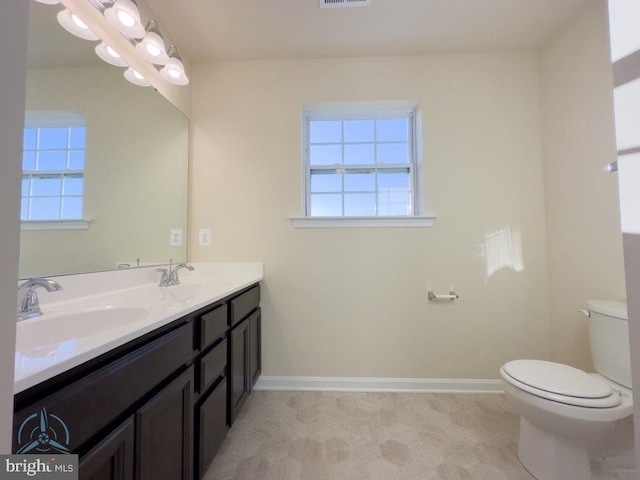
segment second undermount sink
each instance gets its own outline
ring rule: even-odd
[[[111,302],[112,303],[82,305],[73,308],[67,307],[45,312],[42,316],[17,323],[16,350],[24,353],[62,342],[96,335],[145,319],[149,314],[151,309],[147,305]]]

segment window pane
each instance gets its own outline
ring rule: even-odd
[[[394,193],[386,192],[384,193],[379,193],[378,198],[378,207],[379,215],[388,216],[402,216],[411,215],[411,209],[410,192],[398,192]]]
[[[82,195],[83,191],[83,177],[80,175],[75,175],[71,176],[65,176],[63,183],[63,195]]]
[[[377,120],[376,124],[377,130],[377,141],[381,142],[386,141],[408,141],[408,119],[404,118],[405,119],[393,119]]]
[[[350,120],[344,122],[344,142],[369,142],[374,141],[374,120]]]
[[[326,192],[342,192],[342,174],[338,173],[334,170],[315,170],[311,172],[311,193]]]
[[[64,197],[62,201],[62,212],[61,219],[82,219],[82,197]]]
[[[342,216],[342,196],[339,194],[312,194],[310,197],[310,216]]]
[[[310,143],[337,143],[342,142],[342,121],[310,121]]]
[[[344,200],[345,206],[345,216],[376,216],[375,201],[375,194],[345,194]]]
[[[377,162],[391,164],[405,164],[410,163],[409,148],[408,143],[403,143],[401,144],[378,144],[377,157]]]
[[[60,211],[60,198],[50,198],[33,198],[31,201],[31,205],[30,220],[52,220],[59,219]]]
[[[32,180],[32,195],[36,196],[59,195],[61,194],[61,188],[62,182],[60,177],[43,177],[34,177]]]
[[[39,145],[38,145],[40,149],[67,149],[67,142],[68,128],[40,128]]]
[[[66,167],[66,151],[42,151],[38,153],[38,171],[49,171],[64,170]]]
[[[84,149],[86,141],[86,127],[75,127],[70,129],[70,139],[69,148],[76,149]]]
[[[375,159],[374,154],[375,150],[373,144],[368,144],[364,145],[345,145],[345,164],[354,164],[358,165],[367,164],[371,164],[375,163]]]
[[[30,180],[27,176],[27,178],[23,177],[22,180],[22,185],[21,194],[24,198],[25,197],[29,196],[30,184]]]
[[[28,213],[29,199],[27,198],[22,198],[21,201],[21,215],[20,217],[22,221],[27,220],[28,220]]]
[[[35,151],[26,151],[24,152],[23,153],[23,170],[31,170],[31,171],[35,170],[35,163],[36,155]]]
[[[410,178],[409,169],[395,170],[378,170],[378,187],[379,191],[392,190],[410,190]]]
[[[69,169],[74,170],[84,170],[85,160],[85,152],[86,151],[82,150],[69,151]]]
[[[342,164],[342,145],[327,145],[319,146],[310,146],[310,165],[325,165]]]
[[[23,149],[28,150],[36,150],[37,129],[33,128],[25,129],[24,128]]]
[[[368,170],[352,170],[345,173],[345,191],[354,192],[375,192],[375,172]]]

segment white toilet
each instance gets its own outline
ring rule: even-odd
[[[588,322],[593,364],[598,374],[590,374],[566,365],[538,360],[517,360],[506,363],[500,370],[506,395],[521,416],[518,456],[527,470],[539,480],[636,479],[634,453],[629,337],[626,304],[608,301],[589,301],[588,306],[589,318]]]

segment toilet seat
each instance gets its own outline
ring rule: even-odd
[[[596,408],[612,408],[621,404],[621,395],[612,389],[610,385],[580,370],[566,365],[538,360],[517,360],[506,363],[501,370],[506,381],[520,389],[542,398],[574,406]]]

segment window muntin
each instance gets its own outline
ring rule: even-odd
[[[412,109],[400,112],[365,112],[354,114],[309,113],[305,115],[306,139],[305,171],[306,195],[305,215],[311,217],[364,217],[415,216],[416,174],[414,141],[415,137],[414,114]]]
[[[84,125],[84,115],[55,112],[33,112],[31,118],[28,111],[26,126],[24,133],[21,220],[25,221],[78,220],[82,218],[83,206],[86,129]]]

